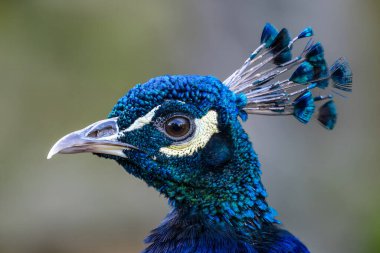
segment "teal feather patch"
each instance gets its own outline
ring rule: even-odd
[[[319,42],[317,42],[308,49],[306,54],[305,57],[308,61],[314,64],[318,64],[320,62],[324,61],[324,49],[321,43]]]
[[[293,73],[289,79],[291,81],[295,83],[302,84],[306,84],[313,80],[315,72],[314,67],[313,65],[308,62],[303,62]]]
[[[260,41],[262,45],[264,43],[267,48],[271,46],[274,40],[278,33],[278,31],[272,24],[268,23],[266,23],[262,32],[261,39]]]
[[[336,123],[337,119],[337,113],[336,106],[334,102],[335,101],[330,100],[324,104],[319,108],[318,119],[318,120],[326,129],[331,130],[333,129]]]
[[[333,80],[335,89],[336,88],[344,91],[351,92],[352,90],[352,72],[351,68],[349,64],[344,58],[340,58],[332,65],[330,70],[331,74],[331,79]]]
[[[293,114],[300,122],[305,124],[309,122],[314,112],[315,108],[313,97],[310,91],[305,92],[295,99],[294,106],[294,114]]]
[[[299,39],[310,37],[314,35],[313,29],[311,27],[307,27],[296,37]]]

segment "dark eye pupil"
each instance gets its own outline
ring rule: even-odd
[[[174,137],[182,137],[186,135],[190,130],[190,122],[188,118],[178,116],[170,119],[165,123],[165,130],[168,135]]]

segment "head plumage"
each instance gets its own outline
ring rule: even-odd
[[[311,27],[307,27],[292,40],[287,29],[278,30],[272,25],[267,23],[263,30],[259,47],[253,51],[243,65],[223,82],[229,89],[237,94],[244,94],[246,98],[246,103],[242,110],[249,114],[280,115],[292,115],[301,122],[305,124],[309,122],[315,110],[316,104],[320,101],[329,100],[319,108],[317,118],[326,129],[333,129],[337,116],[333,97],[330,93],[314,97],[311,91],[318,88],[324,90],[329,87],[329,83],[332,82],[332,88],[348,92],[352,91],[352,71],[347,61],[343,58],[339,58],[329,69],[324,56],[324,50],[322,44],[309,39],[301,53],[293,59],[291,51],[295,42],[304,38],[312,37],[314,33]],[[295,69],[289,77],[283,78],[291,69]],[[333,90],[334,93],[339,93]]]

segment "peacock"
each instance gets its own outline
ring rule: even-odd
[[[310,122],[316,110],[316,119],[328,130],[334,129],[337,119],[337,110],[333,98],[352,91],[352,72],[348,62],[342,57],[329,67],[326,62],[322,44],[313,40],[313,29],[308,27],[301,31],[295,38],[291,38],[287,29],[278,29],[268,22],[264,27],[258,48],[254,50],[238,69],[223,82],[212,76],[188,75],[168,75],[156,77],[142,84],[138,84],[117,101],[107,119],[99,121],[63,137],[49,150],[48,159],[57,153],[66,154],[89,152],[115,161],[129,173],[142,180],[168,199],[171,210],[162,223],[147,236],[144,253],[212,253],[273,253],[310,252],[302,242],[284,228],[276,218],[277,213],[266,201],[267,193],[261,181],[260,162],[242,125],[251,114],[272,115],[290,115],[303,124]],[[297,41],[304,41],[299,53],[293,58],[291,49]]]

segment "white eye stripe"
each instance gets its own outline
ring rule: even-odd
[[[216,111],[210,110],[207,114],[200,119],[194,119],[195,127],[195,131],[193,137],[189,141],[171,145],[167,147],[162,147],[159,151],[164,154],[168,156],[189,156],[193,154],[200,149],[205,147],[209,140],[211,139],[212,135],[219,132],[217,125],[217,116],[218,116]],[[146,114],[144,116],[140,117],[133,122],[129,127],[120,133],[130,132],[141,128],[151,123],[154,116],[156,112],[160,107],[162,105],[158,105]]]
[[[196,129],[193,137],[187,142],[160,148],[160,152],[169,156],[189,156],[193,154],[198,150],[205,147],[208,142],[212,136],[214,134],[219,132],[217,125],[217,116],[218,116],[216,112],[211,110],[204,116],[200,119],[195,119],[195,127]]]
[[[159,109],[161,105],[158,105],[145,115],[137,119],[126,129],[121,132],[130,132],[141,128],[151,123],[154,116],[155,116],[155,112]]]
[[[159,105],[155,107],[145,115],[140,117],[133,122],[128,128],[122,131],[123,132],[129,132],[142,128],[142,127],[151,123],[153,118],[154,117],[156,112],[161,106],[162,105]],[[185,102],[181,101],[176,101],[182,104],[185,104]]]

